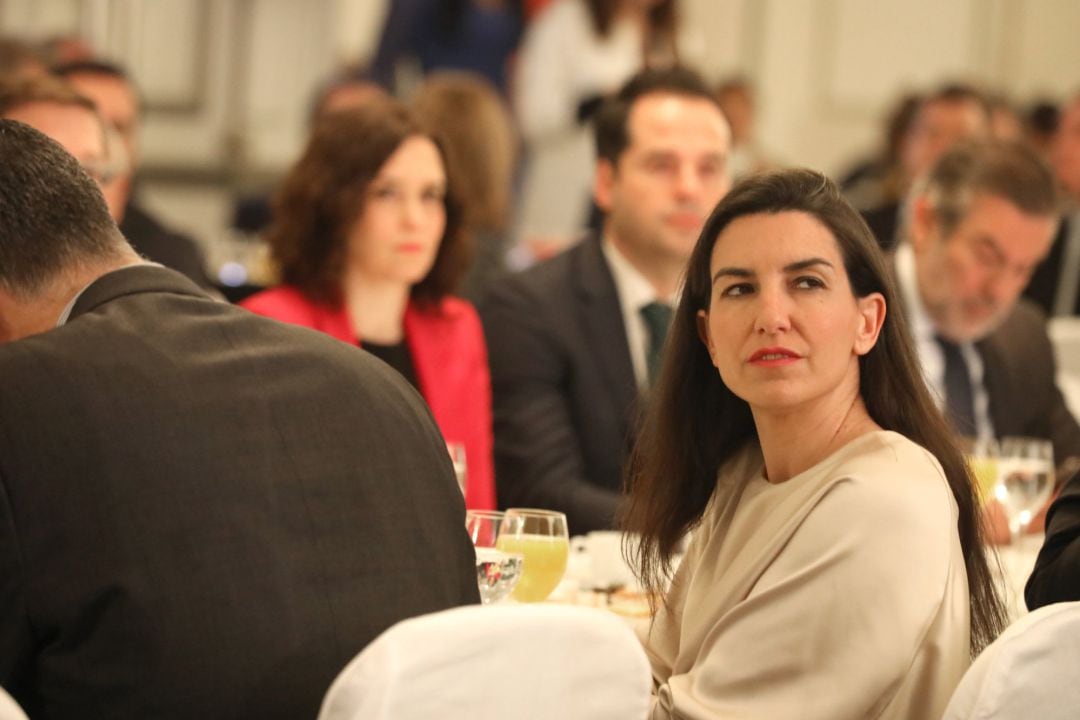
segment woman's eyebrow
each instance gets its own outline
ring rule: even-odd
[[[834,267],[832,263],[822,258],[816,257],[806,259],[794,262],[789,264],[784,267],[785,272],[795,272],[809,268],[818,265],[824,265],[834,270]]]
[[[721,277],[728,276],[740,277],[741,278],[753,277],[754,275],[753,271],[745,268],[733,267],[722,267],[717,270],[712,279],[713,283],[717,282]]]

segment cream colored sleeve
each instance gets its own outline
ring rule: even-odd
[[[955,512],[947,487],[936,477],[912,490],[906,482],[853,479],[840,482],[822,497],[778,556],[765,571],[746,600],[719,616],[689,673],[673,675],[657,690],[651,718],[690,720],[745,718],[851,720],[876,717],[904,678],[944,599],[955,540]],[[696,607],[707,607],[708,598],[697,598]]]

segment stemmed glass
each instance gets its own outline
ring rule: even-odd
[[[505,511],[497,543],[499,549],[508,552],[519,553],[525,558],[521,578],[513,594],[514,599],[523,602],[538,602],[546,599],[560,582],[566,569],[569,549],[566,515],[560,512],[534,509],[512,508]]]
[[[1000,443],[1000,454],[997,461],[998,466],[997,481],[994,490],[994,496],[1002,505],[1009,520],[1010,531],[1014,546],[1034,515],[1049,498],[1054,485],[1054,466],[1052,444],[1047,440],[1023,437],[1004,437]]]
[[[499,602],[511,592],[520,578],[524,558],[521,553],[504,551],[497,548],[497,544],[504,513],[495,511],[468,510],[466,514],[466,529],[475,547],[477,576],[478,585],[482,603],[487,604]]]

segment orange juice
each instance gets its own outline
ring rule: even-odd
[[[565,537],[524,534],[520,535],[500,535],[496,543],[497,549],[509,553],[520,553],[524,558],[524,563],[519,581],[513,592],[512,597],[521,602],[537,602],[546,599],[562,579],[566,567],[568,555],[568,543]]]

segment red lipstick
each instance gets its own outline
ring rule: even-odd
[[[802,356],[792,350],[778,346],[762,348],[756,351],[749,357],[748,362],[759,367],[779,367],[787,365],[799,360]]]

